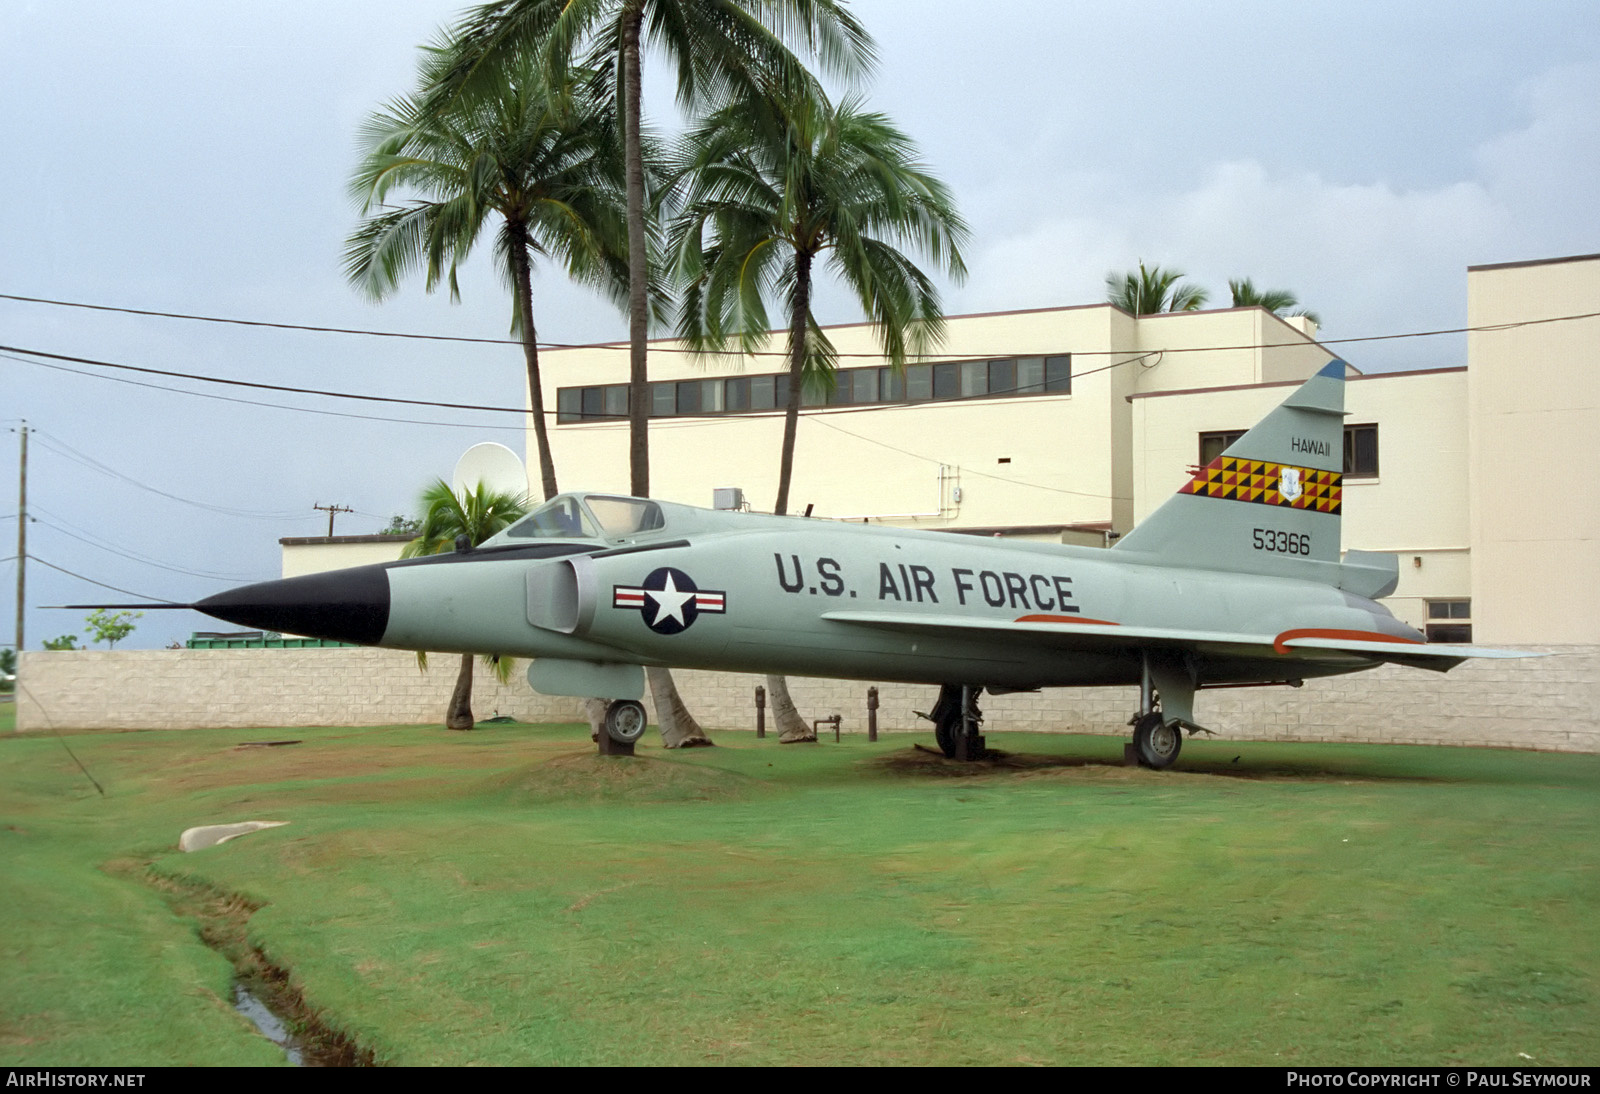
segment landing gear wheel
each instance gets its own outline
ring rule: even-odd
[[[928,717],[934,722],[936,743],[945,757],[956,758],[958,749],[958,741],[964,732],[962,712],[962,687],[946,685],[941,687],[939,697]]]
[[[1180,727],[1175,723],[1167,723],[1162,713],[1155,711],[1140,718],[1134,729],[1134,746],[1141,764],[1156,770],[1166,769],[1176,760],[1181,749],[1182,735]]]
[[[636,743],[644,734],[648,724],[648,718],[644,707],[640,702],[632,700],[617,700],[609,704],[606,710],[604,720],[604,730],[608,737],[619,744],[628,745]]]

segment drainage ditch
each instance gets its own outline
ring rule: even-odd
[[[235,970],[234,1005],[263,1035],[283,1047],[290,1062],[298,1066],[347,1067],[375,1066],[374,1053],[325,1020],[292,982],[288,971],[273,963],[262,950],[249,942],[246,928],[251,915],[261,906],[240,895],[223,891],[199,881],[159,873],[147,863],[108,863],[107,872],[144,883],[157,891],[177,915],[194,921],[201,940],[228,960]]]

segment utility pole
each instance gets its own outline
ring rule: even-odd
[[[26,541],[27,511],[27,440],[29,431],[25,419],[19,424],[20,446],[19,499],[16,562],[17,567],[15,644],[20,666],[20,656],[24,648],[25,632],[25,579],[27,554]]]
[[[342,512],[347,513],[353,512],[353,509],[348,507],[341,507],[336,505],[322,506],[319,504],[314,504],[313,509],[327,511],[329,515],[328,522],[328,538],[332,539],[333,535],[335,514]]]

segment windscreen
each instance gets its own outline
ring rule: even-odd
[[[601,537],[575,497],[569,496],[558,496],[536,510],[505,533],[509,538],[579,538],[596,539]]]
[[[618,538],[662,528],[665,524],[660,508],[653,502],[635,498],[590,495],[586,500],[590,511],[599,524],[606,538]]]

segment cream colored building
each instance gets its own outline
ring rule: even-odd
[[[1093,544],[1108,544],[1159,505],[1231,434],[1248,428],[1337,351],[1318,344],[1311,324],[1250,308],[1136,317],[1102,304],[953,317],[940,351],[896,376],[885,368],[867,324],[828,328],[840,355],[839,393],[826,400],[810,397],[800,421],[790,510],[825,518]],[[1600,644],[1600,317],[1600,255],[1470,268],[1468,273],[1469,325],[1468,350],[1469,366],[1349,377],[1343,546],[1401,555],[1401,585],[1388,601],[1396,615],[1440,640],[1514,644]],[[750,508],[769,510],[774,500],[782,422],[781,341],[761,356],[699,360],[672,341],[652,342],[651,493],[660,498],[711,506],[716,488],[740,487]],[[560,484],[566,489],[628,490],[625,343],[544,351],[545,406],[557,409],[550,433]],[[400,543],[382,536],[284,540],[284,576],[396,557]]]
[[[825,400],[812,396],[798,428],[790,510],[825,518],[965,531],[998,531],[1100,543],[1133,527],[1132,395],[1204,386],[1258,384],[1307,378],[1329,359],[1304,321],[1285,321],[1256,308],[1135,318],[1107,304],[952,317],[939,353],[907,367],[902,378],[883,366],[870,325],[828,328],[840,355],[837,391]],[[652,343],[651,495],[708,506],[717,487],[740,487],[750,507],[770,511],[775,498],[783,417],[782,340],[774,339],[765,355],[740,359],[697,359],[672,341]],[[563,487],[627,491],[626,345],[606,345],[544,352],[541,359],[546,405],[558,407],[550,442]]]
[[[1314,327],[1253,308],[1134,317],[1103,304],[951,318],[940,353],[911,368],[892,390],[867,324],[828,329],[840,353],[840,395],[810,403],[800,422],[790,509],[819,517],[1084,543],[1109,543],[1164,501],[1227,435],[1253,425],[1295,384],[1338,353],[1316,343]],[[1397,615],[1441,640],[1517,643],[1600,643],[1600,318],[1565,318],[1600,313],[1600,255],[1470,268],[1469,325],[1507,327],[1470,334],[1467,366],[1375,375],[1348,372],[1344,546],[1401,555],[1401,584],[1389,603]],[[717,487],[741,487],[749,506],[770,509],[775,493],[783,405],[767,378],[782,371],[781,341],[762,357],[700,361],[669,340],[652,343],[651,494],[708,506]],[[545,404],[558,410],[550,435],[560,480],[565,487],[627,491],[626,345],[613,343],[544,353]],[[768,403],[750,406],[759,381]]]
[[[1600,254],[1569,258],[1471,267],[1468,280],[1469,343],[1467,391],[1470,489],[1473,503],[1470,538],[1474,569],[1473,612],[1484,640],[1511,643],[1600,641],[1600,328]],[[1590,315],[1579,321],[1560,317]]]
[[[1348,451],[1343,486],[1342,536],[1344,548],[1395,552],[1401,556],[1400,586],[1386,602],[1397,617],[1421,629],[1427,625],[1433,603],[1433,629],[1471,624],[1470,500],[1467,475],[1466,368],[1454,368],[1350,377],[1346,390],[1347,449],[1358,435],[1371,446],[1361,455],[1377,457],[1356,461]],[[1285,397],[1291,382],[1162,392],[1134,396],[1133,462],[1137,521],[1147,515],[1187,481],[1189,469],[1198,463],[1200,437],[1236,433],[1253,425]],[[1456,641],[1465,632],[1436,636]]]
[[[323,537],[292,537],[280,539],[282,577],[291,577],[349,567],[396,560],[409,539],[404,536],[370,534]]]

